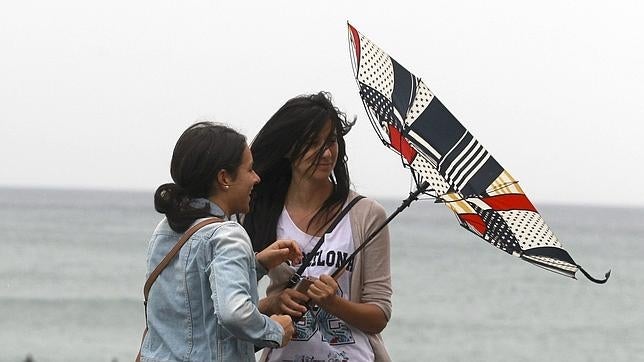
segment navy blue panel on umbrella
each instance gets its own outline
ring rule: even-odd
[[[539,247],[535,248],[529,249],[525,251],[526,255],[547,257],[567,262],[571,264],[576,265],[576,264],[568,252],[560,248],[550,247]]]
[[[467,130],[462,125],[435,96],[428,106],[410,126],[409,128],[419,135],[426,142],[432,146],[441,156],[446,154],[458,141]]]
[[[394,105],[402,117],[404,118],[412,102],[416,95],[417,81],[414,75],[409,72],[392,58],[390,58],[392,62],[394,75],[394,85],[392,99]]]
[[[490,157],[483,165],[465,185],[461,187],[461,191],[465,196],[478,195],[483,195],[485,191],[492,183],[495,180],[500,176],[504,169],[501,166],[493,157]]]
[[[450,168],[454,163],[454,167],[458,167],[461,161],[463,163],[463,155],[466,155],[470,152],[472,152],[473,145],[469,144],[472,142],[473,137],[471,133],[467,132],[460,142],[447,154],[443,155],[443,157],[440,161],[438,169],[441,174],[445,175],[448,168]],[[454,160],[458,157],[458,161]]]

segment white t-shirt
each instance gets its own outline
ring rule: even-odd
[[[374,360],[374,354],[366,334],[316,306],[310,311],[295,325],[296,330],[290,343],[284,348],[274,349],[269,352],[268,361],[323,362],[329,361],[366,362]],[[303,274],[307,276],[317,277],[322,274],[332,274],[337,268],[354,250],[350,219],[347,213],[331,233],[326,235],[325,240]],[[308,235],[297,227],[284,207],[277,224],[277,239],[293,239],[299,244],[305,256],[312,250],[318,241],[319,237]],[[348,268],[337,281],[339,286],[338,294],[346,299],[350,299],[350,285],[353,263]]]

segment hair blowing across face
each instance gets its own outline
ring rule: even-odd
[[[350,184],[344,136],[348,133],[354,123],[347,121],[345,114],[336,108],[332,103],[330,94],[323,92],[315,94],[298,96],[287,101],[266,123],[251,144],[255,172],[261,177],[262,182],[254,187],[251,200],[250,211],[244,218],[244,225],[251,239],[255,250],[259,251],[275,240],[277,223],[283,207],[292,176],[291,163],[307,152],[311,147],[311,143],[322,131],[329,119],[332,123],[338,144],[338,158],[331,177],[334,187],[332,194],[327,198],[321,208],[314,217],[321,217],[328,220],[334,216],[329,212],[334,206],[344,202],[348,198]],[[318,161],[320,156],[324,150],[320,149],[318,153]]]
[[[165,214],[172,229],[177,232],[184,232],[196,219],[210,216],[210,207],[196,208],[190,205],[190,201],[195,198],[208,198],[214,194],[215,190],[214,186],[218,172],[223,169],[234,176],[241,162],[246,143],[245,136],[226,126],[210,122],[199,122],[191,126],[183,132],[176,144],[173,152],[170,169],[171,176],[174,182],[159,186],[155,193],[154,202],[156,211]]]

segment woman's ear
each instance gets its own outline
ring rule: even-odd
[[[226,191],[230,186],[231,182],[232,184],[232,179],[227,171],[223,169],[221,169],[217,174],[217,188],[220,190]]]

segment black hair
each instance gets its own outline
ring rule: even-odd
[[[223,169],[235,177],[238,168],[242,162],[243,154],[247,144],[245,136],[224,125],[210,122],[200,122],[194,124],[185,130],[176,143],[171,160],[170,172],[173,182],[159,186],[154,195],[154,205],[157,212],[165,214],[172,229],[177,232],[184,232],[196,219],[210,216],[210,210],[209,205],[199,209],[189,204],[193,198],[208,198],[216,192],[214,186],[218,172]]]
[[[260,251],[275,240],[277,223],[282,210],[291,180],[291,162],[301,157],[313,146],[311,141],[319,135],[329,120],[331,120],[338,145],[338,157],[331,178],[334,187],[332,192],[311,220],[322,216],[325,225],[338,211],[330,213],[334,206],[343,204],[348,197],[350,185],[344,136],[348,133],[354,123],[347,120],[346,115],[333,105],[329,93],[322,92],[315,94],[298,96],[287,101],[265,124],[251,144],[255,172],[260,176],[262,182],[254,187],[251,198],[250,211],[244,218],[243,224],[250,237],[255,251]],[[318,150],[315,162],[310,167],[315,168],[324,151],[324,146]]]

